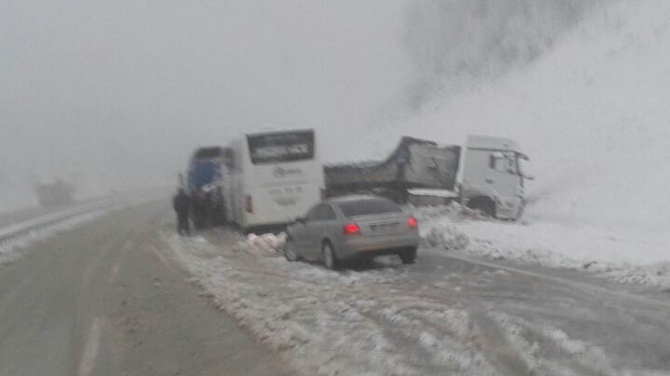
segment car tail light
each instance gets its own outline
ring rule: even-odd
[[[322,188],[320,188],[320,196],[321,200],[323,200],[327,198],[327,193],[326,189]]]
[[[418,222],[416,218],[414,217],[410,217],[408,220],[408,224],[409,228],[417,228],[418,226]]]
[[[253,213],[253,201],[252,196],[248,195],[247,195],[245,200],[245,204],[246,212],[249,213]]]
[[[359,225],[354,223],[346,224],[343,228],[343,234],[346,235],[352,235],[359,234],[361,233]]]

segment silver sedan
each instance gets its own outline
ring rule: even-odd
[[[284,249],[284,254],[288,261],[296,261],[303,259],[323,261],[329,269],[338,269],[343,261],[355,258],[369,258],[381,255],[398,255],[404,264],[414,263],[417,256],[417,250],[420,240],[417,220],[411,215],[405,212],[397,205],[388,199],[372,196],[346,196],[326,200],[313,207],[306,215],[287,228],[288,237]]]

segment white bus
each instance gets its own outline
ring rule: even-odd
[[[237,224],[244,230],[261,226],[287,224],[292,222],[325,196],[325,185],[322,165],[319,159],[313,130],[294,130],[249,134],[231,143],[226,150],[226,178],[224,184],[228,221]]]

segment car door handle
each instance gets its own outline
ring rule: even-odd
[[[490,184],[491,184],[495,183],[494,179],[490,178],[487,178],[485,181]]]

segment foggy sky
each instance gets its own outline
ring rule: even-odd
[[[121,1],[61,0],[55,1],[3,0],[0,4],[0,162],[0,208],[27,198],[20,192],[39,180],[62,174],[77,181],[82,191],[95,192],[176,181],[176,171],[184,169],[190,152],[198,145],[225,144],[233,134],[272,123],[278,128],[316,128],[321,140],[324,159],[338,159],[347,154],[347,139],[379,115],[380,108],[397,96],[410,79],[410,65],[400,44],[405,0],[317,0]]]

